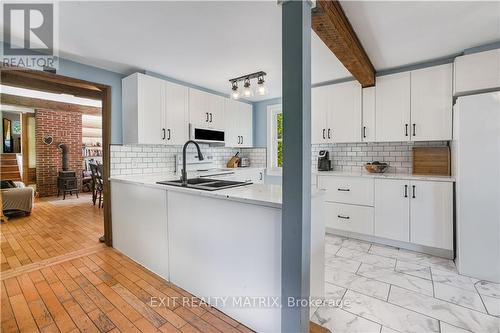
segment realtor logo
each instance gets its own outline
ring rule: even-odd
[[[4,26],[3,64],[8,66],[29,68],[33,69],[56,68],[55,40],[54,3],[3,3],[3,18]]]

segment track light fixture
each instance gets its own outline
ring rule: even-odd
[[[238,90],[238,86],[236,81],[231,83],[233,84],[232,85],[231,98],[235,100],[239,99],[240,95],[240,92]]]
[[[235,78],[228,80],[231,84],[231,99],[239,99],[241,95],[244,97],[250,97],[254,95],[254,92],[251,87],[251,79],[257,79],[257,86],[255,90],[256,95],[262,96],[267,94],[267,89],[265,83],[264,76],[265,78],[266,73],[262,71],[257,72],[245,75]],[[238,81],[243,81],[243,88],[241,94],[238,88]]]

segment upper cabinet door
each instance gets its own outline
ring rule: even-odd
[[[163,136],[163,127],[164,91],[164,85],[162,80],[157,78],[141,74],[137,76],[138,97],[137,102],[137,143],[144,144],[160,144],[164,143]]]
[[[225,99],[225,113],[224,117],[225,121],[225,147],[253,147],[253,124],[252,105],[245,103],[236,101],[229,99]]]
[[[413,71],[411,73],[411,140],[415,141],[452,140],[452,64],[446,64]]]
[[[240,113],[239,108],[239,102],[231,99],[225,99],[225,113],[224,117],[225,121],[225,147],[237,147],[241,140],[240,136],[241,136],[239,128],[240,124],[239,123]]]
[[[426,246],[453,250],[453,183],[449,182],[423,181],[411,181],[411,206],[410,223],[411,227],[410,242]]]
[[[206,93],[207,102],[208,122],[207,124],[209,128],[220,129],[224,130],[224,116],[225,98],[217,95]]]
[[[340,143],[345,142],[361,142],[361,110],[362,96],[361,85],[356,81],[351,81],[343,83],[331,85],[329,105],[331,105],[328,120],[327,137],[330,142]]]
[[[241,141],[240,146],[249,148],[253,146],[253,110],[252,105],[243,102],[239,102],[240,117],[239,118],[239,127],[241,130]]]
[[[209,116],[207,102],[208,104],[207,97],[208,94],[202,91],[190,88],[189,91],[189,123],[203,126],[207,126],[209,120]]]
[[[324,86],[320,87],[312,88],[311,97],[311,144],[318,144],[328,142],[327,135],[327,124],[328,104],[329,86]]]
[[[410,141],[410,72],[405,72],[396,74],[383,76],[377,78],[375,98],[376,108],[376,139],[378,142],[401,141]]]
[[[363,123],[362,130],[362,142],[373,142],[376,140],[375,129],[375,117],[376,113],[375,98],[376,98],[375,94],[375,87],[371,87],[367,88],[362,88],[362,119]]]
[[[188,139],[188,99],[189,99],[187,87],[165,81],[165,111],[164,115],[165,119],[165,142],[170,145],[183,145]]]

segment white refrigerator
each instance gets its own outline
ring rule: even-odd
[[[456,180],[456,248],[457,254],[456,263],[460,273],[480,279],[495,282],[500,282],[500,91],[482,94],[459,97],[454,107],[452,153],[452,172]]]

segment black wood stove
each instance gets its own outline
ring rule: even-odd
[[[65,199],[66,192],[72,195],[74,191],[75,192],[78,199],[78,182],[75,171],[59,171],[59,173],[57,181],[58,191],[57,196],[59,196],[61,192],[63,195],[63,199]]]
[[[64,201],[66,193],[72,195],[74,191],[78,199],[78,180],[76,176],[76,172],[68,170],[68,155],[67,146],[61,142],[58,147],[62,152],[62,167],[63,171],[59,171],[58,175],[57,184],[58,191],[57,195],[58,197],[62,192]]]

